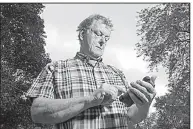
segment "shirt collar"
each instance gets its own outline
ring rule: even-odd
[[[102,58],[100,57],[96,59],[86,55],[80,52],[77,52],[75,58],[77,58],[83,61],[83,62],[93,64],[94,62],[95,64],[101,62],[102,62]],[[92,62],[92,63],[91,63],[91,62]]]

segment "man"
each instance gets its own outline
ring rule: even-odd
[[[27,94],[33,101],[31,109],[31,113],[32,119],[35,123],[54,124],[57,129],[116,129],[131,129],[133,125],[143,120],[147,116],[150,105],[156,93],[153,87],[153,83],[150,84],[144,81],[138,81],[128,84],[122,72],[116,68],[105,64],[102,61],[102,57],[107,41],[109,40],[113,25],[110,20],[100,15],[92,15],[84,20],[78,27],[80,46],[80,50],[74,58],[55,62],[47,65],[42,71],[32,85]],[[126,101],[120,102],[119,97],[123,95]],[[152,83],[156,79],[152,78]]]

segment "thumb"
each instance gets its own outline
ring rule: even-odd
[[[151,80],[154,85],[155,85],[155,81],[157,77],[158,76],[153,75],[152,77],[151,75]]]
[[[114,84],[115,89],[116,87],[121,95],[121,93],[126,93],[125,89],[119,86],[115,85]]]

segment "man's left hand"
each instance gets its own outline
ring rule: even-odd
[[[136,105],[138,109],[138,113],[142,115],[143,116],[148,114],[149,108],[154,97],[155,97],[156,93],[155,89],[154,88],[154,87],[156,76],[152,76],[151,79],[152,83],[151,84],[147,82],[139,80],[135,82],[131,82],[130,85],[129,90],[128,92],[131,98],[134,102]]]

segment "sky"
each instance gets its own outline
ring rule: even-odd
[[[111,19],[114,26],[114,29],[108,42],[103,56],[103,60],[105,64],[109,64],[114,66],[118,68],[123,71],[128,81],[129,82],[138,80],[142,78],[147,75],[156,75],[157,77],[155,84],[156,84],[156,88],[157,94],[156,96],[160,96],[164,95],[167,91],[166,84],[167,86],[167,77],[168,77],[165,73],[165,69],[161,66],[159,67],[159,71],[149,72],[148,66],[148,62],[144,62],[142,58],[137,58],[135,48],[135,44],[140,41],[140,37],[136,35],[137,30],[136,25],[138,19],[137,14],[140,10],[145,8],[155,6],[155,4],[93,4],[67,4],[62,3],[58,4],[44,4],[45,6],[44,10],[41,16],[44,20],[45,30],[47,36],[46,40],[46,47],[45,45],[46,52],[50,54],[52,61],[70,59],[68,58],[73,58],[80,48],[78,38],[77,27],[84,19],[93,14],[100,14],[107,17]]]

